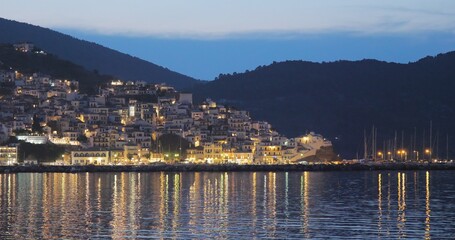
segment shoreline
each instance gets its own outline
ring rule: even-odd
[[[399,163],[377,164],[360,163],[356,164],[341,164],[337,165],[329,164],[299,165],[238,165],[230,164],[220,165],[198,164],[162,164],[140,165],[112,166],[97,166],[93,165],[75,166],[46,166],[42,165],[22,166],[0,166],[0,174],[5,173],[63,173],[104,172],[265,172],[308,171],[380,171],[384,170],[395,171],[418,170],[455,170],[455,164],[425,163]]]

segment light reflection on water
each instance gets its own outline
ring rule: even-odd
[[[55,173],[34,173],[0,174],[0,239],[81,238],[138,238],[146,236],[161,238],[233,238],[237,237],[260,238],[359,238],[455,238],[455,228],[455,175],[449,171],[383,172],[234,172],[212,173],[206,172],[162,173],[81,173],[77,174]]]

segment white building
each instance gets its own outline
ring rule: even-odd
[[[86,149],[84,150],[76,151],[72,151],[71,154],[71,164],[76,165],[87,165],[91,164],[96,165],[106,165],[110,163],[109,153],[110,152],[106,150],[94,149]]]
[[[19,140],[34,144],[46,144],[48,141],[48,137],[46,136],[42,136],[36,135],[38,136],[28,135],[20,135],[15,137]]]

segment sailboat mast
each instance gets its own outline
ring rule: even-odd
[[[368,152],[366,151],[368,151],[366,135],[366,131],[364,128],[364,160],[368,159],[367,158]]]
[[[374,125],[373,124],[371,135],[371,154],[372,156],[371,157],[373,161],[375,159],[375,155],[374,150],[375,152],[374,139],[375,133],[374,129]]]
[[[417,144],[417,131],[415,126],[414,129],[414,134],[413,149],[413,154],[415,154],[414,157],[415,160],[418,160],[416,156],[417,155],[418,155],[417,151],[418,151],[416,147],[417,147],[416,142]]]
[[[378,155],[376,154],[378,154],[377,149],[377,128],[375,128],[375,132],[374,145],[375,146],[374,149],[374,153],[375,159],[376,159]]]
[[[397,151],[397,131],[395,131],[394,142],[393,149],[393,153],[392,155],[394,159],[396,158],[395,155]]]
[[[436,135],[436,142],[435,151],[436,159],[439,159],[439,130],[437,130]]]
[[[430,125],[429,140],[430,140],[429,143],[430,141],[429,154],[429,160],[431,163],[433,150],[432,137],[432,120],[430,120]]]
[[[423,153],[422,158],[423,161],[425,158],[425,147],[426,149],[425,142],[425,127],[423,130],[422,146],[422,155]]]

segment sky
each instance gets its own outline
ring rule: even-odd
[[[277,61],[292,60],[324,61],[374,59],[404,63],[417,60],[426,56],[455,50],[455,0],[383,0],[379,1],[363,0],[327,0],[323,1],[311,0],[228,0],[168,0],[164,1],[152,0],[84,0],[72,1],[50,0],[10,0],[2,2],[0,10],[1,17],[54,29],[81,39],[96,42],[102,45],[136,56],[198,79],[211,80],[221,73],[241,72]]]

